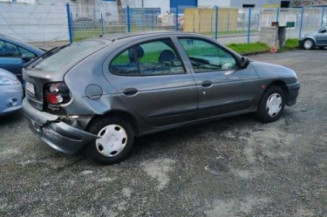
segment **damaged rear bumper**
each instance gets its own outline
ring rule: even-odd
[[[23,101],[23,109],[24,113],[28,120],[30,129],[43,141],[51,147],[56,150],[68,154],[74,154],[80,150],[84,146],[89,143],[94,141],[97,137],[97,136],[72,126],[60,120],[58,116],[54,115],[44,112],[38,110],[31,106],[26,98]]]

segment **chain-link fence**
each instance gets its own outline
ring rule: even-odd
[[[107,34],[131,32],[164,31],[181,31],[199,33],[215,38],[224,44],[233,43],[246,43],[259,41],[261,28],[276,25],[287,26],[286,34],[287,38],[297,38],[309,32],[317,30],[327,24],[327,10],[322,7],[290,8],[225,8],[217,6],[209,8],[199,8],[180,6],[170,9],[170,11],[161,11],[160,7],[156,8],[143,8],[132,6],[117,7],[115,2],[108,3],[95,1],[91,4],[82,4],[78,3],[62,4],[22,4],[0,3],[0,33],[26,41],[41,47],[48,48],[70,42],[75,42],[98,36]]]
[[[0,3],[0,34],[2,34],[16,38],[20,40],[29,42],[39,47],[51,47],[66,43],[69,39],[68,22],[67,17],[66,6],[63,4],[22,4]]]

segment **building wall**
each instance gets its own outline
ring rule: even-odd
[[[151,8],[159,8],[161,9],[161,13],[165,13],[170,11],[170,0],[144,0],[144,7]]]
[[[0,2],[0,13],[1,17],[0,22],[0,33],[25,41],[61,41],[68,40],[68,32],[67,15],[66,8],[65,4],[41,4],[37,5],[33,4],[22,4],[18,3],[12,4],[10,3]]]

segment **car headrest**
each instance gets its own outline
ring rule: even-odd
[[[176,57],[173,51],[169,50],[163,50],[160,54],[158,60],[161,63],[169,61],[174,61],[172,60],[176,59]]]
[[[144,52],[143,48],[138,45],[134,47],[135,53],[137,58],[142,58],[144,56]],[[133,50],[130,50],[129,55],[131,62],[135,62],[135,58]]]

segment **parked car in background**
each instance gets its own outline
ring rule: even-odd
[[[300,47],[301,47],[308,50],[309,49],[313,49],[314,47],[318,47],[323,48],[327,46],[327,26],[322,28],[318,31],[313,32],[305,35],[300,39]]]
[[[19,109],[22,107],[21,105],[23,93],[23,89],[21,84],[20,82],[15,75],[8,71],[0,68],[0,115],[4,115],[10,113]]]
[[[31,130],[52,148],[65,153],[72,154],[84,149],[88,157],[97,163],[108,164],[116,163],[126,158],[131,152],[135,137],[164,130],[231,116],[255,112],[260,121],[269,122],[278,120],[285,106],[295,105],[300,86],[296,74],[293,70],[277,65],[251,61],[218,43],[213,39],[199,34],[171,32],[156,32],[158,33],[112,35],[76,43],[64,48],[41,60],[37,60],[24,69],[24,78],[26,82],[26,96],[23,102],[24,111],[28,119]]]
[[[45,52],[33,46],[15,39],[0,34],[0,67],[9,71],[16,75],[21,82],[22,80],[22,69],[24,64],[28,62],[32,59],[43,54]]]

